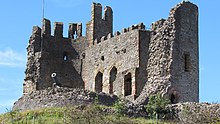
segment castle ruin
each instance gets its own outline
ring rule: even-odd
[[[144,24],[142,23],[124,29],[120,32],[113,33],[113,10],[108,6],[104,8],[104,15],[102,18],[102,5],[98,3],[92,3],[91,19],[86,25],[86,36],[82,36],[82,23],[69,23],[68,37],[63,37],[63,23],[59,22],[54,23],[54,32],[51,36],[51,22],[44,18],[42,28],[34,25],[27,49],[28,55],[27,67],[25,73],[26,74],[23,85],[23,95],[28,94],[34,91],[44,89],[53,86],[54,82],[58,84],[62,87],[81,88],[97,92],[103,92],[125,97],[130,100],[139,103],[143,103],[150,94],[160,93],[169,97],[172,103],[192,101],[190,102],[199,102],[199,63],[198,40],[198,7],[192,3],[183,1],[171,9],[168,19],[162,19],[153,23],[150,30],[146,30]],[[55,74],[53,79],[51,74]]]

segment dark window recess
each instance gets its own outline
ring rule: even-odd
[[[190,70],[191,63],[190,62],[190,55],[188,54],[184,54],[184,68],[185,72],[189,72]]]
[[[173,105],[175,102],[175,98],[174,94],[171,94],[171,96],[170,100]]]
[[[101,56],[101,60],[104,61],[104,56]]]
[[[103,92],[102,91],[103,83],[102,85],[103,77],[103,73],[99,72],[98,72],[95,78],[95,91],[99,93],[99,92]]]
[[[124,95],[127,96],[132,94],[132,82],[131,73],[128,73],[128,74],[124,76]]]
[[[110,82],[109,93],[112,94],[113,94],[113,83],[116,79],[117,73],[117,68],[115,66],[111,69],[110,74],[110,80],[109,84]]]

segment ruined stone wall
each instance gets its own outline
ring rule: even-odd
[[[34,90],[38,90],[48,88],[46,87],[51,87],[54,81],[51,77],[51,73],[56,73],[56,82],[60,84],[65,87],[72,87],[83,88],[84,84],[81,76],[82,72],[82,63],[83,59],[81,56],[87,45],[86,38],[81,36],[80,29],[72,29],[73,34],[69,28],[69,37],[67,38],[63,37],[63,23],[57,22],[54,23],[54,36],[51,35],[51,25],[49,20],[45,19],[43,20],[42,34],[38,33],[42,30],[39,27],[35,27],[32,35],[30,39],[29,45],[27,49],[28,51],[28,59],[26,72],[26,76],[24,84],[24,93],[28,93]],[[78,34],[75,40],[73,36],[74,34]]]
[[[28,46],[28,60],[24,85],[24,93],[28,93],[34,90],[44,89],[52,86],[53,81],[50,75],[55,72],[57,74],[56,81],[64,87],[83,88],[98,92],[103,92],[113,94],[120,96],[125,96],[129,99],[133,100],[137,97],[136,103],[138,104],[147,102],[149,95],[160,93],[170,99],[172,103],[190,101],[198,102],[199,98],[199,86],[198,29],[198,10],[197,6],[189,2],[182,2],[170,10],[169,18],[159,20],[152,24],[150,31],[146,30],[143,23],[123,29],[121,33],[117,32],[112,36],[113,14],[111,7],[105,7],[104,14],[102,18],[102,5],[98,3],[92,3],[92,19],[87,23],[86,32],[86,37],[82,36],[82,23],[69,23],[68,37],[63,37],[63,23],[57,22],[54,25],[54,34],[51,36],[51,25],[49,20],[44,19],[42,30],[38,27],[34,27]]]
[[[116,32],[113,38],[110,33],[107,37],[102,37],[100,41],[96,40],[94,41],[95,45],[91,46],[86,50],[85,55],[85,62],[83,66],[85,67],[83,77],[83,78],[86,83],[85,88],[90,90],[95,91],[96,81],[95,82],[96,77],[99,72],[103,74],[102,81],[102,91],[110,94],[109,85],[110,77],[110,73],[112,68],[117,68],[117,73],[115,81],[113,83],[113,94],[120,95],[124,96],[124,76],[130,73],[132,82],[132,95],[136,95],[136,94],[140,93],[140,89],[142,89],[143,84],[138,84],[136,78],[141,78],[137,73],[138,70],[142,73],[142,69],[137,69],[140,67],[140,54],[142,55],[141,58],[145,61],[143,54],[148,46],[149,38],[149,32],[145,30],[140,30],[137,28],[143,28],[143,24],[134,27],[129,29],[124,29],[122,33]],[[146,83],[139,80],[139,83]],[[140,51],[140,49],[140,45],[144,45],[142,46]],[[147,76],[143,75],[143,79]]]
[[[180,102],[193,101],[198,102],[198,88],[198,70],[199,72],[198,63],[198,35],[197,10],[197,6],[189,2],[182,2],[172,9],[171,8],[169,19],[162,19],[152,24],[151,31],[151,38],[149,46],[149,57],[147,65],[147,69],[148,79],[142,92],[140,96],[136,101],[138,104],[147,102],[147,97],[158,92],[162,94],[167,96],[173,103]],[[190,68],[189,70],[185,69],[185,64],[191,64],[186,68]],[[185,53],[187,56],[189,53],[189,57],[184,57]]]
[[[172,86],[177,90],[180,97],[179,100],[181,102],[185,102],[190,101],[195,102],[199,102],[199,65],[198,38],[198,9],[196,5],[192,4],[189,2],[184,2],[184,3],[177,5],[177,7],[173,9],[172,9],[170,14],[175,18],[175,26],[176,32],[175,37],[175,41],[173,45],[173,63],[171,67],[171,71],[172,79],[171,77]]]
[[[86,28],[86,33],[87,41],[89,44],[90,45],[94,45],[94,40],[96,39],[100,40],[102,36],[107,36],[108,34],[113,32],[113,13],[112,9],[108,6],[107,5],[104,9],[104,15],[102,18],[102,5],[99,3],[94,3],[92,4],[91,21],[88,22]]]

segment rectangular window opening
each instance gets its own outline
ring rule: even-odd
[[[184,63],[185,61],[184,66],[185,72],[189,72],[190,70],[190,63],[191,65],[190,60],[190,55],[188,54],[184,54]]]

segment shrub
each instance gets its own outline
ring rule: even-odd
[[[118,100],[113,106],[116,110],[116,111],[119,115],[123,115],[124,114],[126,109],[125,102],[126,101]]]
[[[153,95],[149,97],[149,101],[147,105],[145,107],[149,117],[153,119],[160,118],[158,119],[163,119],[165,117],[165,113],[166,115],[169,111],[169,110],[166,106],[170,103],[169,100],[163,97],[159,94],[155,94],[157,95]]]

